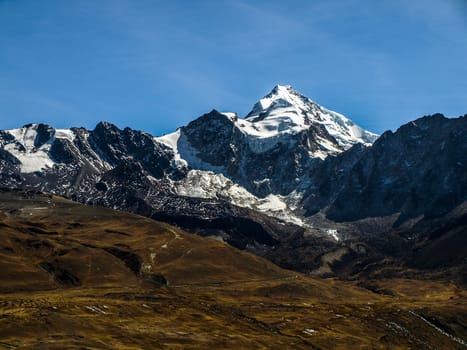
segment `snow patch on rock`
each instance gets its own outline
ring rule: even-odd
[[[235,205],[256,210],[291,223],[299,225],[304,225],[303,221],[295,215],[288,209],[285,198],[281,196],[271,194],[264,198],[259,198],[255,196],[242,187],[236,184],[221,174],[217,174],[211,171],[195,170],[190,170],[187,175],[183,180],[174,183],[176,194],[184,196],[211,199],[226,200]]]
[[[40,171],[46,168],[51,168],[56,163],[48,156],[47,150],[41,149],[34,152],[27,151],[25,152],[21,151],[13,144],[9,144],[5,146],[5,150],[9,152],[22,163],[20,168],[22,173],[31,173],[35,172]]]
[[[14,142],[8,143],[3,148],[11,154],[21,162],[20,171],[23,173],[31,173],[40,171],[44,169],[53,167],[55,163],[51,158],[49,154],[50,149],[55,139],[65,139],[71,142],[75,140],[75,135],[72,130],[66,129],[54,129],[52,134],[48,141],[39,147],[35,147],[35,141],[38,135],[37,130],[40,124],[32,124],[19,128],[5,131],[14,137]]]
[[[180,167],[184,167],[188,166],[188,164],[186,160],[182,158],[178,150],[178,144],[180,137],[181,133],[181,129],[180,128],[175,131],[175,132],[164,135],[160,137],[155,137],[154,140],[167,146],[173,151],[174,155],[174,160],[175,166]]]
[[[48,153],[50,149],[53,138],[37,149],[34,144],[37,134],[37,124],[34,124],[20,128],[5,131],[15,138],[15,142],[5,145],[3,148],[11,154],[21,162],[20,171],[23,173],[30,173],[53,167],[55,163],[50,157]]]
[[[75,135],[72,130],[68,129],[56,129],[54,134],[55,138],[63,139],[67,139],[68,141],[73,142],[75,138]]]

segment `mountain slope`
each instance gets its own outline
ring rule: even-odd
[[[389,216],[397,213],[399,219],[394,223],[398,226],[409,219],[437,217],[446,214],[467,199],[467,116],[453,119],[448,119],[438,114],[428,117],[423,117],[400,127],[395,133],[388,131],[377,140],[371,148],[350,150],[327,162],[314,176],[315,186],[305,194],[304,205],[309,215],[325,207],[327,218],[336,221],[352,221],[369,217]]]
[[[112,284],[136,287],[144,283],[177,285],[195,283],[230,282],[249,279],[280,279],[291,274],[258,257],[232,248],[228,245],[212,239],[202,238],[185,232],[172,226],[128,213],[114,211],[109,209],[83,206],[62,198],[31,191],[18,191],[0,190],[0,212],[2,239],[1,259],[3,263],[0,275],[2,282],[2,291],[37,290],[63,286],[75,286],[96,287]]]
[[[239,119],[235,113],[221,113],[214,110],[191,122],[174,133],[155,139],[171,148],[176,155],[176,164],[199,170],[221,173],[257,196],[263,197],[272,194],[288,195],[296,189],[298,184],[306,173],[313,170],[319,163],[329,155],[335,155],[355,144],[360,143],[369,145],[376,139],[376,135],[362,129],[342,115],[325,109],[294,90],[289,86],[278,85],[267,95],[253,106],[252,110],[245,119]]]
[[[376,293],[356,287],[352,283],[312,278],[281,269],[267,261],[214,240],[188,234],[177,228],[139,216],[102,208],[88,207],[54,196],[32,191],[2,191],[0,195],[0,316],[0,346],[7,348],[90,349],[180,348],[271,349],[426,348],[464,349],[466,314],[465,291],[454,286],[427,281],[386,280],[369,282]]]
[[[276,137],[281,134],[288,133],[298,133],[304,130],[312,128],[315,125],[323,126],[325,130],[318,141],[324,148],[328,150],[331,154],[340,148],[347,149],[356,143],[371,144],[375,141],[378,135],[365,130],[355,124],[350,120],[341,114],[329,110],[317,104],[308,98],[296,91],[290,86],[285,86],[277,85],[271,92],[256,103],[245,119],[250,123],[249,128],[251,134],[260,137]],[[319,156],[325,157],[326,153]]]

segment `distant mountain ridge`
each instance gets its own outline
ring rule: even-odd
[[[109,123],[101,122],[92,131],[81,128],[64,130],[41,124],[30,124],[18,129],[0,131],[0,186],[10,188],[26,188],[56,193],[83,203],[130,211],[176,224],[190,231],[223,240],[237,247],[265,255],[287,267],[312,270],[323,264],[322,255],[346,245],[353,246],[366,235],[381,238],[395,227],[412,227],[419,222],[446,215],[467,200],[467,117],[448,119],[439,114],[418,119],[380,137],[359,127],[342,115],[324,108],[287,86],[277,86],[254,106],[244,120],[233,113],[222,113],[214,110],[194,120],[173,133],[159,137],[127,128],[122,130]],[[373,243],[365,241],[367,252]],[[360,223],[367,219],[365,230]],[[299,244],[302,254],[295,249]],[[310,253],[310,245],[316,249]]]

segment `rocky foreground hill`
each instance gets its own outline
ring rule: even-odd
[[[466,345],[467,306],[465,289],[455,285],[428,280],[391,278],[366,279],[362,277],[355,282],[315,278],[278,267],[266,260],[213,239],[199,237],[164,223],[121,211],[80,205],[63,198],[37,192],[1,190],[0,198],[0,347],[7,349],[204,349],[208,348],[245,349],[464,349]]]

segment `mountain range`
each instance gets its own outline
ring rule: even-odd
[[[29,124],[17,129],[0,131],[0,187],[31,189],[57,194],[85,204],[128,211],[170,223],[202,236],[209,236],[265,257],[283,267],[314,274],[353,278],[364,273],[368,276],[394,274],[404,276],[410,267],[447,277],[454,276],[464,284],[467,259],[466,245],[467,211],[467,115],[456,118],[447,118],[440,114],[422,117],[402,126],[396,132],[388,131],[379,136],[363,129],[341,114],[328,110],[288,86],[275,86],[271,92],[257,102],[243,119],[234,113],[213,110],[169,134],[157,137],[147,133],[102,122],[91,131],[83,128],[57,129],[45,124]]]

